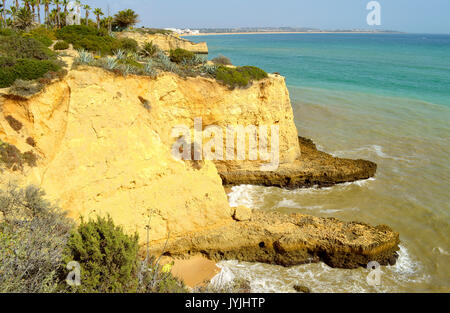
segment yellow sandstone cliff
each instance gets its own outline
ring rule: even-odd
[[[216,168],[212,162],[205,162],[200,170],[187,163],[175,160],[171,155],[170,148],[175,139],[170,137],[172,126],[183,124],[192,127],[194,117],[203,117],[203,125],[252,124],[279,122],[283,126],[280,131],[283,160],[291,158],[299,153],[288,93],[281,76],[273,77],[244,90],[232,91],[210,79],[200,78],[184,79],[169,73],[162,74],[156,80],[146,77],[122,77],[97,68],[84,67],[77,70],[72,70],[64,80],[47,87],[45,91],[27,100],[3,98],[0,122],[0,139],[16,146],[22,151],[34,150],[39,156],[38,168],[28,169],[27,182],[39,185],[73,217],[109,214],[129,231],[138,231],[142,240],[146,239],[146,224],[151,226],[150,239],[155,241],[182,236],[187,233],[219,226],[231,222],[231,211]],[[14,131],[5,119],[9,114],[25,126],[18,132]],[[37,143],[35,149],[26,143],[29,136]],[[148,102],[149,107],[144,107],[143,102]]]
[[[108,214],[128,232],[138,232],[142,243],[146,242],[148,226],[150,243],[154,251],[160,251],[166,239],[170,238],[169,253],[178,254],[202,253],[214,259],[231,258],[291,265],[313,260],[333,259],[330,265],[348,267],[360,266],[369,259],[385,264],[394,262],[398,243],[398,234],[386,227],[375,228],[367,225],[304,217],[282,217],[260,214],[247,215],[246,221],[235,221],[216,166],[212,161],[203,161],[199,164],[177,160],[172,157],[171,147],[175,139],[171,137],[172,127],[179,125],[193,126],[195,117],[202,117],[203,127],[210,125],[279,125],[280,163],[287,165],[300,161],[301,152],[288,92],[283,77],[276,75],[252,84],[249,88],[231,90],[212,79],[202,78],[182,78],[170,73],[162,73],[155,79],[139,76],[123,77],[95,67],[79,67],[72,70],[62,81],[51,84],[42,92],[28,99],[22,99],[5,95],[0,98],[0,139],[16,146],[23,152],[32,150],[39,156],[38,167],[25,169],[23,183],[33,183],[43,188],[51,199],[55,201],[75,219]],[[245,164],[237,162],[220,162],[216,165],[227,171],[237,169],[245,170]],[[20,130],[14,130],[7,120],[9,115],[24,125]],[[311,231],[316,224],[325,225],[322,232]],[[303,237],[307,229],[310,245],[306,244]],[[34,138],[35,148],[27,143],[27,138]],[[358,228],[358,235],[348,236],[344,234],[354,233]],[[318,163],[317,168],[321,172],[323,165]]]
[[[151,42],[156,45],[161,49],[165,51],[170,51],[179,48],[193,52],[197,54],[208,54],[208,48],[206,42],[195,43],[179,37],[174,35],[158,34],[144,34],[136,31],[134,32],[123,32],[118,35],[122,38],[125,37],[130,38],[136,40],[141,47],[147,42]]]

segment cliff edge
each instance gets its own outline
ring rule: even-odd
[[[210,161],[192,162],[173,159],[171,148],[176,138],[171,137],[171,130],[178,125],[192,127],[196,118],[201,116],[203,129],[212,125],[223,127],[230,125],[279,125],[280,169],[302,163],[301,170],[310,167],[324,178],[321,158],[331,163],[338,183],[374,175],[375,167],[367,162],[333,159],[316,151],[310,143],[299,140],[284,78],[276,74],[254,83],[249,88],[232,90],[209,78],[182,78],[172,73],[164,73],[155,78],[130,75],[126,77],[97,68],[81,66],[70,71],[67,77],[46,87],[44,91],[27,99],[11,97],[4,93],[0,99],[0,140],[16,146],[21,152],[32,151],[38,156],[37,167],[23,169],[22,183],[33,183],[43,188],[51,199],[55,201],[75,219],[109,215],[129,233],[139,232],[141,243],[145,245],[148,230],[152,251],[178,255],[200,253],[214,259],[233,258],[290,265],[322,260],[333,266],[352,268],[369,260],[378,260],[382,264],[394,263],[398,247],[398,234],[386,226],[378,227],[298,215],[289,217],[270,213],[257,212],[247,221],[237,221],[223,188],[221,175],[225,183],[241,183],[229,174],[236,170],[252,173],[260,161],[247,163],[239,161]],[[343,164],[369,169],[347,174]],[[261,183],[261,176],[250,174],[245,181]],[[274,177],[264,183],[289,187],[289,183],[278,183]],[[294,185],[311,184],[320,179],[311,179],[308,184],[299,178]],[[279,173],[264,172],[288,179]],[[165,251],[164,244],[168,238],[169,243]]]

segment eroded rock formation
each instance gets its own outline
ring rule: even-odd
[[[361,223],[353,222],[343,222],[333,218],[321,218],[299,214],[293,214],[289,215],[275,212],[271,213],[254,210],[250,221],[236,222],[212,231],[199,233],[171,242],[167,249],[171,255],[195,254],[200,253],[215,260],[234,259],[243,261],[268,263],[289,266],[322,261],[332,267],[343,268],[355,268],[366,265],[372,261],[376,261],[383,265],[392,265],[396,263],[399,240],[399,234],[393,231],[388,226],[382,225],[374,227]]]
[[[195,43],[185,39],[179,37],[174,35],[156,34],[145,34],[137,32],[123,32],[119,34],[119,37],[126,37],[131,38],[137,41],[140,46],[143,46],[146,42],[151,42],[156,45],[161,49],[165,51],[168,51],[179,48],[193,52],[197,54],[208,54],[208,48],[206,42]]]
[[[218,163],[218,169],[224,185],[236,185],[247,184],[267,186],[276,186],[286,188],[295,188],[317,186],[322,187],[329,186],[341,183],[367,179],[375,175],[377,167],[375,163],[365,160],[356,160],[337,158],[318,150],[313,142],[309,139],[299,137],[299,144],[301,151],[301,156],[293,162],[281,164],[278,170],[268,172],[260,171],[259,168],[251,164],[247,166],[233,167],[222,166],[222,164]]]
[[[150,244],[154,252],[161,252],[165,241],[169,238],[169,254],[201,253],[215,259],[232,258],[289,265],[321,260],[333,266],[349,268],[364,264],[369,259],[385,264],[394,261],[398,247],[398,234],[386,227],[378,227],[299,215],[291,216],[258,212],[240,222],[233,220],[234,210],[229,206],[219,173],[226,183],[249,183],[284,186],[324,185],[364,178],[374,175],[376,166],[369,162],[336,159],[315,149],[312,143],[298,138],[288,93],[283,76],[276,75],[252,84],[249,88],[231,90],[212,79],[202,78],[182,78],[165,72],[156,79],[139,76],[118,76],[98,68],[79,67],[61,81],[50,85],[41,93],[26,99],[20,99],[4,96],[0,98],[0,139],[16,146],[23,152],[31,150],[39,156],[37,167],[25,169],[23,183],[34,183],[43,188],[47,194],[74,218],[108,214],[128,232],[138,232],[144,245],[149,228]],[[174,126],[185,125],[192,128],[195,117],[202,117],[203,127],[214,125],[224,128],[230,125],[279,125],[280,170],[273,172],[255,172],[261,162],[223,161],[186,162],[174,159],[171,153],[171,147],[175,140],[170,134]],[[24,125],[19,131],[13,129],[6,119],[9,115]],[[239,170],[245,175],[237,176]]]

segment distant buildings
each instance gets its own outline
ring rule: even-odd
[[[198,30],[185,29],[169,28],[165,28],[165,30],[169,30],[180,35],[197,35],[201,32]]]

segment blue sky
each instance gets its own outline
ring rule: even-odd
[[[221,1],[211,0],[82,0],[83,3],[87,3],[94,7],[102,7],[105,13],[108,3],[112,13],[120,9],[131,8],[139,13],[141,21],[140,25],[151,27],[202,28],[209,27],[229,27],[280,26],[309,27],[325,29],[360,28],[373,28],[365,23],[368,12],[365,7],[370,0],[227,0]],[[450,0],[377,0],[381,5],[381,29],[395,30],[418,33],[450,33]]]

